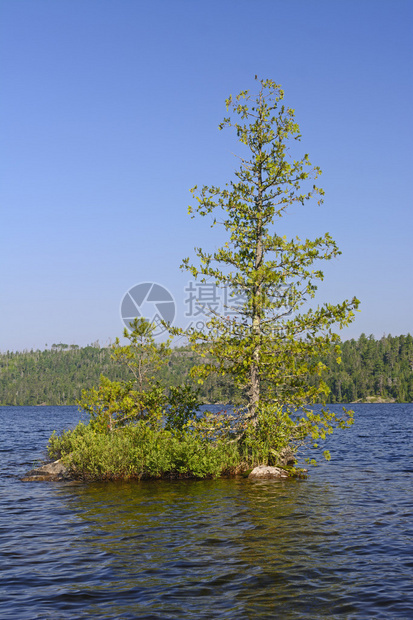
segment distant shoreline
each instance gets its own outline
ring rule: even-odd
[[[376,396],[370,396],[365,399],[361,399],[354,401],[353,401],[349,404],[379,404],[381,403],[392,404],[396,403],[396,399],[392,398],[384,398]],[[339,403],[334,403],[337,404],[341,404]]]
[[[361,400],[346,402],[326,403],[324,406],[326,407],[340,405],[338,406],[345,406],[359,404],[411,404],[411,402],[402,403],[398,402],[394,399],[387,399],[379,397],[371,396],[365,400]],[[77,403],[69,404],[71,403],[66,404],[54,405],[45,403],[21,405],[7,404],[1,404],[0,402],[0,407],[70,407],[77,407]],[[232,407],[231,403],[203,403],[204,406],[210,405],[213,406]],[[322,405],[322,403],[315,403],[315,405]]]

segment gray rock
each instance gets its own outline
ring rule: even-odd
[[[278,463],[281,467],[284,466],[294,465],[296,462],[296,458],[294,453],[291,448],[288,446],[281,450],[281,451],[279,455]]]
[[[59,458],[59,460],[52,462],[30,471],[26,476],[21,479],[23,482],[36,481],[50,481],[63,480],[68,478],[68,471]]]
[[[248,477],[254,479],[264,479],[281,478],[285,478],[289,477],[288,472],[280,468],[265,465],[261,465],[254,468],[250,473]]]

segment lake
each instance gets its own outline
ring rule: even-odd
[[[66,619],[252,619],[388,619],[413,618],[413,404],[353,404],[356,422],[350,430],[335,433],[327,442],[333,460],[310,469],[308,480],[251,481],[243,478],[200,481],[151,481],[127,483],[23,483],[18,479],[43,458],[47,439],[53,431],[74,426],[81,416],[74,407],[0,407],[2,438],[0,450],[1,467],[0,532],[0,616],[3,620]]]

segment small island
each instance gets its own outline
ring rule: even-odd
[[[293,109],[284,105],[284,90],[272,80],[256,77],[257,91],[253,94],[246,90],[226,100],[227,115],[218,128],[230,127],[235,130],[243,153],[234,178],[221,189],[214,185],[191,188],[196,207],[189,207],[189,213],[209,219],[212,228],[219,222],[227,234],[227,241],[212,253],[196,247],[197,265],[184,258],[182,265],[198,282],[212,282],[230,293],[223,311],[211,310],[206,329],[185,329],[169,326],[170,337],[182,336],[201,358],[190,370],[191,382],[166,388],[158,383],[154,374],[170,359],[170,342],[155,344],[152,325],[142,317],[136,317],[125,331],[128,345],[115,341],[112,353],[114,360],[129,369],[130,379],[114,381],[102,375],[99,385],[83,392],[80,407],[90,415],[89,422],[49,438],[48,451],[58,475],[87,480],[99,480],[189,477],[202,478],[250,473],[258,466],[260,476],[294,477],[304,473],[296,467],[296,452],[306,444],[316,448],[336,428],[345,429],[353,423],[353,412],[344,410],[342,416],[325,408],[314,410],[313,403],[326,401],[329,390],[325,380],[326,366],[321,360],[323,355],[332,354],[337,364],[341,361],[340,339],[336,332],[352,322],[359,305],[356,297],[337,304],[326,303],[308,309],[308,301],[315,297],[318,282],[324,277],[318,263],[339,256],[340,252],[329,232],[314,239],[287,238],[277,227],[290,208],[313,200],[322,205],[324,192],[316,183],[322,171],[311,163],[307,154],[292,160],[289,152],[301,137]],[[201,409],[197,387],[212,376],[227,378],[241,394],[241,404],[217,412]]]

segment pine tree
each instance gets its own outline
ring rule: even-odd
[[[227,110],[231,111],[219,127],[233,127],[246,154],[240,157],[240,165],[233,179],[222,188],[214,186],[195,187],[191,190],[197,201],[196,209],[190,207],[190,213],[213,217],[213,225],[221,223],[228,234],[228,242],[211,254],[197,247],[198,266],[192,265],[187,257],[182,265],[202,282],[212,281],[244,300],[233,308],[229,303],[222,313],[211,314],[207,332],[195,331],[188,334],[189,340],[206,358],[206,363],[197,366],[193,371],[201,383],[212,373],[230,377],[247,395],[246,422],[257,423],[260,408],[275,403],[297,408],[319,400],[329,391],[323,378],[325,367],[319,357],[334,348],[336,359],[340,356],[339,337],[334,331],[351,323],[359,303],[356,298],[334,305],[327,303],[312,309],[301,308],[316,295],[318,281],[323,280],[323,273],[314,263],[336,257],[341,253],[329,232],[313,240],[287,239],[275,226],[293,205],[303,205],[315,197],[320,205],[325,192],[314,183],[322,171],[317,167],[312,167],[307,154],[298,160],[290,158],[290,146],[302,137],[292,109],[284,107],[284,91],[271,80],[260,80],[258,95],[252,96],[247,90],[226,100]],[[328,427],[332,419],[327,415],[316,418],[308,411],[309,418],[315,425],[310,432],[317,434],[318,425]],[[312,375],[318,379],[310,384],[308,379]]]

